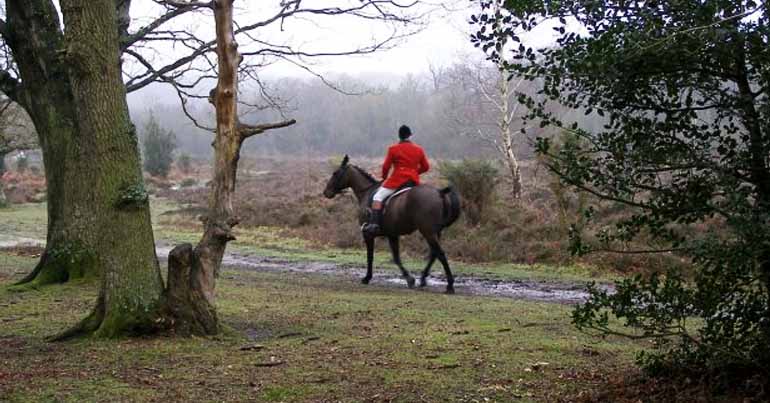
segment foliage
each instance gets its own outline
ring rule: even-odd
[[[182,188],[195,186],[198,182],[195,178],[185,178],[185,179],[181,181],[180,186]]]
[[[456,187],[463,200],[463,210],[469,222],[474,225],[480,223],[484,216],[485,212],[492,204],[499,178],[498,170],[492,163],[486,160],[479,160],[465,159],[460,162],[452,162],[444,161],[440,163],[439,170],[444,178]]]
[[[555,200],[560,226],[564,235],[571,236],[581,232],[585,224],[586,215],[591,214],[587,207],[587,193],[579,191],[565,183],[559,175],[552,173],[560,170],[560,159],[552,157],[546,154],[541,154],[537,157],[541,164],[547,165],[555,168],[549,171],[550,178],[547,183],[549,189],[553,195]],[[581,138],[565,130],[560,138],[555,138],[551,148],[552,155],[559,155],[562,151],[569,152],[582,144]]]
[[[143,147],[144,169],[153,176],[166,177],[170,170],[173,159],[173,153],[176,147],[176,137],[173,132],[164,130],[158,123],[155,117],[151,114],[143,130]]]
[[[146,190],[142,182],[135,184],[127,185],[122,188],[119,198],[116,203],[117,208],[127,209],[140,208],[146,206],[149,200],[149,194]]]
[[[543,126],[563,127],[584,140],[582,144],[556,152],[549,140],[539,139],[536,150],[554,160],[548,166],[563,182],[604,199],[634,207],[635,212],[598,234],[602,249],[622,245],[644,234],[657,240],[650,249],[671,249],[690,255],[699,268],[691,282],[671,273],[661,278],[636,278],[621,282],[615,295],[596,290],[591,300],[574,311],[577,326],[612,333],[616,322],[607,319],[610,313],[622,319],[622,323],[666,347],[643,356],[642,363],[649,369],[660,369],[664,363],[675,368],[707,369],[744,368],[767,373],[770,356],[770,172],[767,156],[770,152],[770,85],[769,12],[765,3],[752,0],[660,1],[653,10],[646,1],[585,0],[547,1],[524,0],[506,3],[511,16],[494,15],[489,1],[482,2],[483,11],[472,19],[480,27],[472,40],[494,60],[504,58],[511,75],[542,80],[546,100],[537,100],[520,93],[519,99],[531,112],[526,118]],[[603,127],[586,127],[556,118],[547,108],[555,102],[601,119]],[[538,49],[522,42],[521,36],[546,25],[557,33],[556,46]],[[494,45],[499,31],[514,43],[510,55]],[[575,236],[575,252],[585,253],[595,247]],[[699,326],[683,326],[693,316]],[[503,23],[506,29],[494,29],[493,25]]]
[[[187,174],[192,173],[192,160],[190,155],[186,153],[181,153],[177,159],[176,165],[182,173]]]

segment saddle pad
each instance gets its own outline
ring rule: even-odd
[[[390,200],[401,194],[406,192],[412,189],[414,187],[406,187],[395,192],[386,198],[384,202],[384,206],[385,208],[389,204]]]

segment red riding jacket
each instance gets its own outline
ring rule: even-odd
[[[419,175],[429,170],[430,166],[427,158],[423,150],[420,146],[409,141],[402,141],[389,147],[387,154],[382,167],[382,178],[386,181],[382,184],[385,188],[396,189],[410,180],[419,185]],[[390,168],[393,167],[393,173],[389,177]]]

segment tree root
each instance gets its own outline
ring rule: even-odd
[[[90,277],[97,278],[99,274],[94,272],[96,266],[92,258],[92,255],[85,250],[78,250],[73,253],[71,245],[68,249],[66,245],[63,249],[66,252],[54,252],[47,246],[33,270],[23,278],[12,286],[21,286],[28,285],[34,288],[38,286],[63,283],[76,278],[81,278]]]
[[[76,338],[90,335],[97,331],[103,322],[105,314],[105,307],[103,295],[100,293],[94,311],[76,325],[56,335],[47,338],[47,341],[52,342],[56,342],[67,341]]]

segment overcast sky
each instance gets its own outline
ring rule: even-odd
[[[391,82],[397,86],[394,76],[428,73],[428,66],[448,66],[462,59],[484,59],[483,53],[472,45],[469,38],[471,27],[468,22],[474,9],[472,0],[428,0],[410,12],[416,15],[425,15],[418,26],[394,26],[400,33],[411,32],[419,27],[419,31],[400,40],[392,49],[364,55],[302,59],[301,63],[319,73],[333,77],[339,74],[363,77],[367,80],[376,80],[376,84]],[[255,32],[252,38],[239,37],[239,50],[246,52],[265,46],[254,44],[254,38],[276,45],[288,45],[295,49],[310,52],[334,52],[350,50],[369,45],[388,37],[393,32],[394,24],[346,16],[314,16],[287,19],[283,24],[272,24]],[[254,23],[274,15],[279,11],[280,0],[237,0],[236,21],[242,25]],[[213,16],[207,12],[203,14],[184,15],[163,28],[183,29],[194,32],[201,39],[210,40],[214,38]],[[163,12],[152,0],[133,0],[131,11],[133,31],[147,24]],[[171,48],[152,41],[150,47],[142,50],[143,56],[160,66],[188,53],[189,49],[179,47]],[[289,77],[313,77],[308,72],[290,63],[279,60],[258,72],[264,78]],[[130,95],[128,100],[134,105],[143,103],[147,97],[161,98],[165,101],[176,102],[174,93],[167,86],[154,85]],[[361,4],[359,0],[307,0],[301,4],[306,7],[336,5],[344,8]],[[539,33],[533,40],[547,42],[552,35]],[[212,85],[203,83],[200,87],[206,94]],[[131,58],[127,56],[126,70],[131,68]],[[412,0],[397,0],[405,4]]]
[[[422,21],[421,31],[398,42],[398,46],[392,49],[362,56],[347,56],[307,59],[303,61],[319,71],[350,74],[363,73],[380,73],[401,74],[426,72],[429,64],[448,65],[461,56],[474,55],[483,56],[470,44],[468,20],[472,11],[470,0],[449,0],[435,3],[427,3],[414,9],[415,14],[430,12]],[[288,18],[282,28],[278,23],[257,32],[259,39],[266,39],[272,43],[289,44],[296,49],[308,51],[332,51],[349,50],[368,45],[387,37],[392,31],[393,25],[343,16],[325,17]],[[280,1],[242,0],[236,2],[236,21],[245,24],[261,20],[276,13]],[[213,38],[213,17],[199,14],[188,18],[175,19],[174,28],[183,27],[202,37]],[[131,11],[133,29],[143,26],[160,14],[161,9],[150,0],[134,0]],[[280,62],[262,71],[270,75],[304,75],[301,69]],[[309,0],[303,3],[306,7],[317,7],[329,4],[342,6],[361,3],[357,0]],[[160,50],[154,57],[161,58],[174,54],[183,54],[183,49]],[[245,37],[239,40],[242,51],[248,45]],[[401,34],[417,27],[399,27]],[[398,0],[405,4],[410,0]]]

